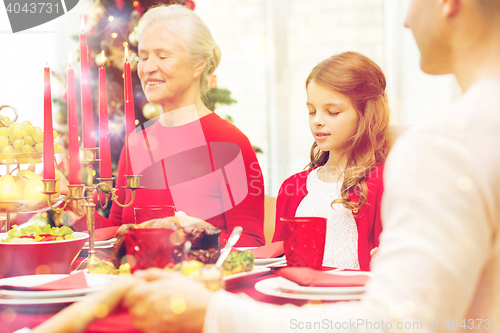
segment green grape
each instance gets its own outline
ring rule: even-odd
[[[21,149],[24,145],[24,140],[20,139],[16,139],[13,144],[14,148]]]
[[[29,125],[33,125],[32,124],[30,121],[26,120],[22,122],[21,125],[25,127]]]
[[[3,136],[8,137],[10,135],[10,131],[9,128],[5,127],[0,127],[0,136]]]
[[[55,140],[57,138],[58,134],[56,130],[53,130],[53,139]]]
[[[29,153],[33,152],[33,147],[31,145],[25,144],[24,144],[22,148],[22,152],[25,153]]]
[[[57,147],[58,148],[55,148],[54,152],[58,154],[61,154],[63,152],[63,148],[59,143]]]
[[[27,135],[33,135],[36,131],[35,127],[34,126],[30,124],[31,125],[27,125],[24,130]]]
[[[41,163],[42,162],[42,158],[35,158],[33,159],[33,163],[37,164],[35,163]]]
[[[21,124],[16,122],[12,123],[10,126],[12,129],[13,130],[21,127]]]
[[[22,153],[22,149],[20,148],[15,148],[14,146],[13,151],[15,153]]]
[[[43,130],[39,127],[35,127],[35,132],[42,132],[43,134]]]
[[[35,147],[35,150],[38,152],[43,152],[43,143],[41,142],[39,143],[37,143]]]
[[[43,140],[43,132],[39,131],[38,131],[32,136],[34,141],[38,143],[42,142]]]
[[[2,135],[1,137],[0,135],[0,147],[2,147],[7,146],[9,142],[8,137]]]
[[[26,135],[25,134],[24,139],[25,144],[33,146],[35,143],[31,135]]]
[[[24,132],[23,129],[19,128],[17,128],[12,131],[12,137],[13,135],[16,139],[20,139],[24,136]]]
[[[5,116],[3,119],[5,123],[6,123],[9,127],[11,123],[11,119],[9,117]]]
[[[9,141],[12,145],[16,139],[13,135],[10,135],[9,137]]]
[[[10,145],[8,145],[2,148],[2,153],[6,154],[11,153],[13,153],[13,147]]]

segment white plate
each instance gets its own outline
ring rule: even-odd
[[[321,300],[330,301],[353,300],[358,300],[363,298],[363,294],[359,293],[355,294],[312,294],[292,293],[281,291],[276,280],[285,278],[277,277],[259,281],[255,285],[256,290],[263,294],[282,298],[304,300]]]
[[[87,274],[86,272],[85,276],[89,287],[82,289],[59,290],[49,291],[35,291],[13,290],[0,290],[0,300],[7,300],[2,298],[25,299],[31,300],[36,299],[44,299],[63,298],[86,295],[86,294],[101,290],[109,285],[119,277],[114,275],[96,274]],[[7,284],[22,287],[30,287],[54,281],[69,276],[66,274],[47,274],[45,275],[32,275],[22,276],[0,279],[0,284]]]
[[[313,294],[357,294],[362,293],[366,291],[366,286],[350,287],[317,287],[301,286],[294,282],[282,277],[275,280],[277,286],[281,291],[290,293]],[[351,276],[366,275],[370,276],[370,272],[358,271],[328,271],[323,273],[331,274],[347,276]]]
[[[286,257],[285,256],[281,256],[283,257],[274,258],[254,259],[254,264],[257,265],[266,265],[270,264],[286,259]],[[242,251],[247,251],[251,249],[255,249],[257,247],[238,247],[237,250]]]
[[[238,279],[242,277],[245,277],[257,275],[262,275],[270,271],[271,269],[266,267],[254,266],[253,270],[249,272],[244,272],[230,275],[223,277],[224,282],[225,281],[231,281],[231,282]]]
[[[115,244],[117,240],[116,238],[112,238],[107,240],[101,241],[95,241],[94,244],[95,247],[100,246],[114,245],[114,242]],[[89,246],[89,242],[86,242],[83,248],[88,248]]]
[[[114,243],[110,244],[102,245],[98,245],[94,246],[94,249],[107,249],[112,248],[114,247]],[[84,250],[89,250],[89,247],[87,246],[85,246],[81,249]]]
[[[84,300],[88,298],[85,294],[84,296],[66,297],[52,298],[30,299],[2,299],[0,296],[0,310],[6,309],[14,311],[18,313],[33,314],[46,314],[55,313],[59,311],[66,306],[75,302]]]

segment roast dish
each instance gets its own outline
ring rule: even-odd
[[[140,224],[126,224],[121,226],[117,231],[116,236],[117,240],[114,246],[112,257],[112,262],[117,269],[122,262],[122,258],[126,255],[125,240],[125,234],[128,230],[136,228],[168,228],[176,231],[176,235],[177,245],[174,249],[174,259],[176,263],[185,260],[196,260],[206,264],[215,263],[220,255],[220,251],[219,236],[221,232],[219,229],[200,219],[185,216],[181,217],[174,216],[165,218],[149,220]],[[187,258],[184,258],[183,249],[183,245],[185,241],[190,241],[192,245]]]

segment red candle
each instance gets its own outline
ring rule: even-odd
[[[81,86],[82,108],[82,128],[83,144],[84,148],[95,148],[94,128],[93,117],[92,101],[90,85],[88,56],[86,36],[84,33],[84,29],[85,23],[82,15],[81,25],[82,23],[82,32],[80,35],[80,50],[81,72]]]
[[[128,146],[128,136],[135,128],[135,115],[134,108],[133,93],[131,73],[130,63],[128,61],[128,49],[126,45],[125,50],[124,77],[124,87],[125,109],[125,116],[126,120],[125,133],[125,142],[127,148]],[[127,166],[126,169],[126,174],[130,176],[130,172],[128,160],[128,155],[126,155]],[[128,149],[126,149],[126,154],[128,154]]]
[[[111,178],[112,176],[111,160],[110,145],[108,121],[108,108],[107,101],[106,78],[106,72],[104,66],[105,58],[103,50],[101,57],[101,66],[99,69],[99,102],[100,106],[99,121],[99,128],[100,132],[99,141],[100,157],[101,161],[100,166],[100,178]]]
[[[81,177],[81,168],[79,154],[78,129],[77,104],[76,101],[76,93],[74,77],[74,72],[71,66],[71,54],[69,60],[68,78],[67,97],[68,118],[69,162],[69,184],[73,185],[82,184]]]
[[[48,64],[44,69],[44,134],[43,143],[44,179],[55,179],[55,168],[53,135],[52,114],[51,88],[50,85],[50,70]]]

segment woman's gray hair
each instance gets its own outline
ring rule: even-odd
[[[167,31],[177,38],[192,60],[198,62],[206,60],[207,64],[200,78],[200,84],[202,97],[209,89],[207,79],[209,75],[213,74],[220,61],[221,55],[220,49],[215,42],[208,27],[196,13],[182,5],[161,5],[149,9],[141,18],[136,29],[138,41],[143,31],[150,25],[157,22],[161,22]]]

